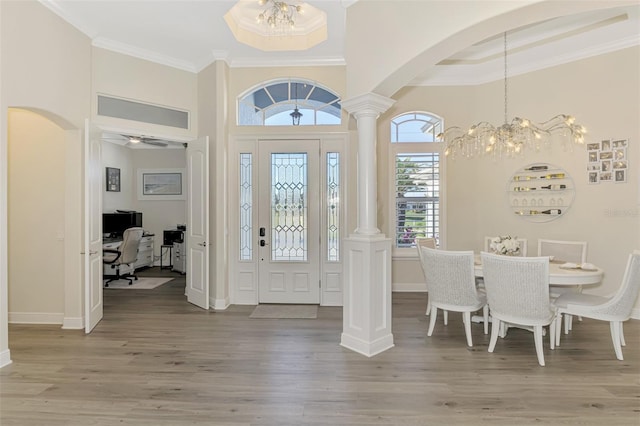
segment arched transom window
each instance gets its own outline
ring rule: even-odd
[[[314,125],[341,125],[341,100],[338,95],[312,81],[284,79],[263,84],[238,99],[238,125],[269,126]],[[300,114],[296,122],[296,114]]]

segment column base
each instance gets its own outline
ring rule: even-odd
[[[344,241],[345,253],[345,277],[343,319],[343,332],[341,338],[341,346],[370,357],[380,353],[394,346],[391,328],[392,317],[391,304],[391,239],[385,238],[383,234],[379,234],[374,238],[354,234]]]

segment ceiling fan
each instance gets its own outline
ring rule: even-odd
[[[130,145],[128,144],[135,145],[140,143],[160,147],[167,147],[169,144],[169,142],[165,140],[151,137],[143,136],[120,134],[103,134],[102,140],[123,144]]]

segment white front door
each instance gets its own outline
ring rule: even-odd
[[[209,309],[209,246],[208,242],[209,206],[209,176],[208,137],[203,137],[188,143],[187,148],[187,226],[186,235],[187,257],[186,290],[188,302],[204,309]]]
[[[259,303],[287,303],[316,304],[320,303],[320,210],[319,163],[320,145],[318,140],[302,140],[268,141],[259,141],[259,208],[258,253]]]
[[[102,184],[101,143],[99,132],[89,121],[85,120],[84,150],[85,154],[84,187],[84,242],[83,247],[85,307],[84,311],[85,321],[85,332],[89,333],[103,317],[103,295],[102,232],[102,197],[103,191]]]

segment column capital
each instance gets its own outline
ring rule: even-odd
[[[388,110],[396,101],[396,100],[372,92],[364,94],[342,101],[342,107],[357,118],[361,115],[366,115],[375,114],[375,117]]]

